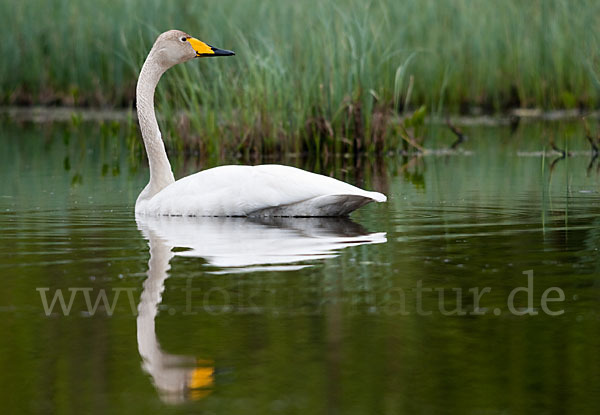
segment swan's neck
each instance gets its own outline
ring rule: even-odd
[[[136,92],[137,112],[142,136],[149,161],[150,175],[150,181],[138,198],[138,202],[151,198],[167,186],[174,182],[174,178],[156,118],[154,107],[154,95],[156,86],[166,69],[159,63],[152,50],[145,62],[139,75]]]

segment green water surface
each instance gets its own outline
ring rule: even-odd
[[[0,389],[1,413],[70,414],[194,413],[215,414],[378,414],[419,413],[496,414],[543,413],[597,414],[600,409],[600,176],[596,164],[588,168],[590,158],[579,128],[567,125],[523,125],[515,132],[503,127],[467,129],[470,139],[458,154],[411,158],[392,156],[370,159],[342,157],[316,161],[287,158],[283,161],[388,194],[388,203],[363,207],[348,220],[258,220],[209,218],[135,221],[134,200],[147,181],[148,172],[137,146],[113,129],[84,124],[76,128],[58,125],[33,126],[4,123],[0,129]],[[217,163],[179,154],[171,159],[177,177]],[[552,165],[556,156],[536,154],[548,148],[548,132],[576,154]],[[449,145],[453,138],[441,129],[430,145],[437,148]],[[68,311],[50,303],[57,293],[63,293]],[[90,310],[85,294],[93,305],[103,292],[109,302]]]

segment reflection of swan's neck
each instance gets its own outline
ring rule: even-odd
[[[148,277],[143,284],[143,289],[140,302],[138,307],[137,330],[138,349],[145,362],[145,366],[152,366],[160,362],[162,353],[156,337],[155,328],[155,319],[164,289],[164,283],[168,275],[168,271],[170,268],[169,262],[174,255],[170,248],[160,241],[151,241],[150,246],[150,255]]]
[[[155,89],[160,79],[166,68],[160,64],[153,49],[146,60],[139,75],[136,92],[137,110],[140,127],[149,162],[150,174],[150,180],[148,185],[140,195],[139,199],[149,199],[165,187],[174,182],[174,178],[156,118],[154,107],[154,97]]]
[[[193,356],[176,355],[163,352],[156,336],[155,325],[155,320],[170,267],[169,263],[173,256],[172,247],[148,231],[150,254],[148,277],[144,282],[140,302],[138,307],[137,326],[137,332],[138,350],[143,360],[143,369],[151,375],[154,384],[165,402],[175,403],[183,401],[188,398],[195,399],[200,399],[208,394],[212,385],[214,368],[210,362],[197,362]]]

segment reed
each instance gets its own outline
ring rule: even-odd
[[[514,106],[546,108],[591,108],[598,105],[600,96],[600,32],[595,29],[600,22],[600,2],[593,0],[414,0],[392,1],[326,0],[276,1],[243,0],[199,1],[97,0],[93,2],[74,2],[54,0],[0,1],[0,101],[4,104],[51,104],[112,107],[132,106],[137,73],[156,35],[169,28],[181,28],[214,45],[235,50],[237,57],[187,63],[167,72],[158,91],[158,107],[163,128],[172,145],[198,149],[218,157],[220,153],[331,152],[385,151],[398,145],[399,140],[389,122],[412,108],[426,107],[429,113],[465,112],[474,107],[495,113]]]

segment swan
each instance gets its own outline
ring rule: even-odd
[[[234,52],[213,47],[181,31],[171,30],[158,36],[141,69],[136,89],[137,113],[142,136],[149,162],[150,180],[136,200],[135,215],[166,216],[343,216],[370,202],[386,202],[386,196],[377,192],[366,191],[333,178],[282,165],[264,165],[248,166],[232,165],[220,166],[199,172],[175,181],[158,125],[154,109],[154,91],[163,73],[174,65],[199,57],[232,56]]]

